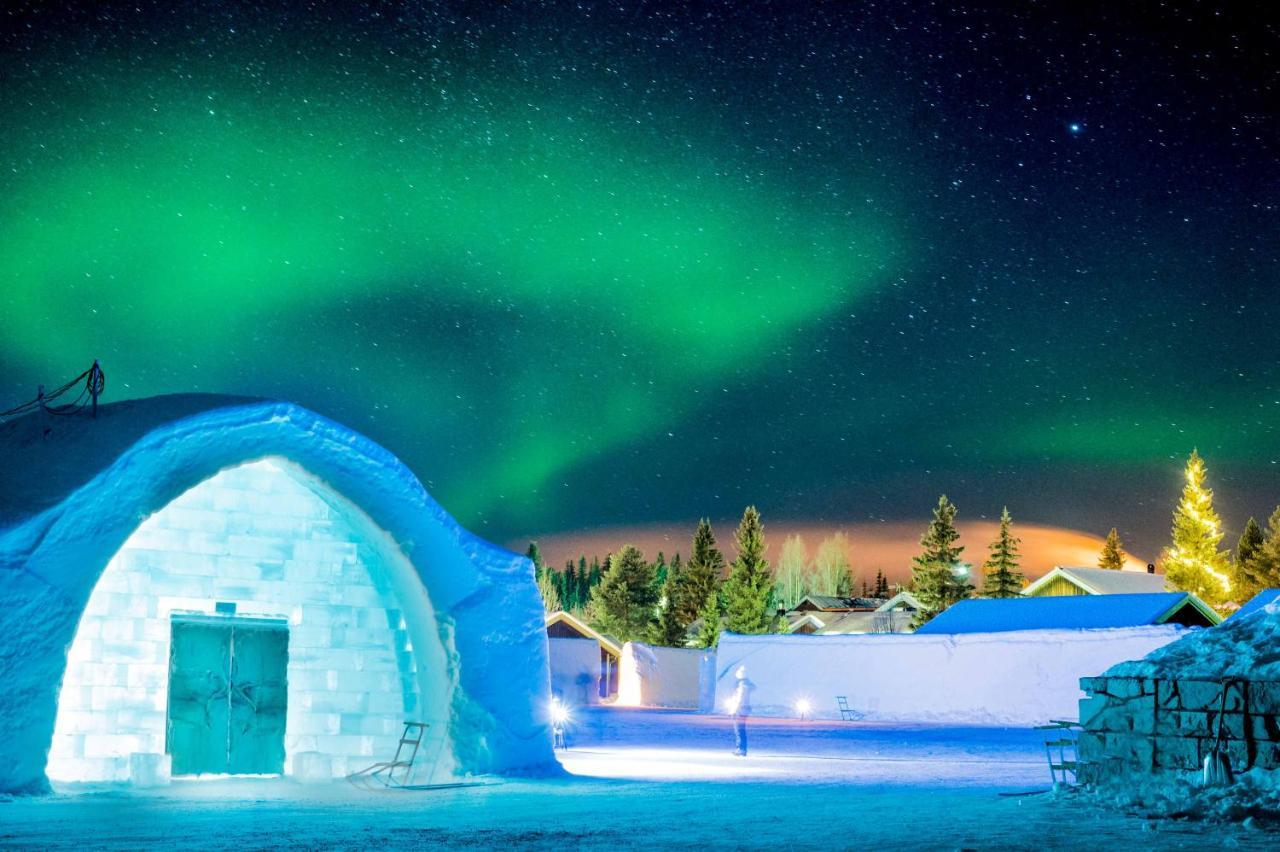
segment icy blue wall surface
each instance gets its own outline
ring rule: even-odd
[[[435,642],[443,651],[448,697],[449,754],[456,772],[532,772],[556,770],[544,717],[548,693],[548,673],[542,609],[528,561],[466,533],[426,492],[418,480],[390,453],[356,433],[300,407],[281,402],[232,403],[217,397],[161,398],[103,407],[97,419],[54,424],[59,431],[48,435],[40,414],[9,426],[2,438],[23,449],[17,463],[32,466],[31,476],[63,464],[95,467],[95,474],[60,478],[76,487],[52,500],[47,485],[32,489],[46,508],[0,531],[0,691],[0,719],[9,734],[0,740],[0,791],[45,789],[45,764],[57,712],[57,697],[77,624],[107,563],[146,519],[192,487],[227,468],[275,455],[289,460],[359,508],[411,566],[417,582],[400,596],[419,595],[436,618],[433,637],[412,636],[423,624],[408,626],[415,649]],[[143,436],[117,452],[121,433]],[[112,446],[111,454],[95,457],[93,447]]]
[[[406,614],[392,586],[393,565],[348,517],[355,510],[335,495],[324,501],[316,484],[286,461],[264,460],[225,470],[188,491],[144,522],[109,563],[89,600],[69,654],[47,773],[52,781],[128,780],[131,754],[164,754],[172,615],[187,613],[214,615],[217,602],[234,604],[237,616],[276,618],[288,625],[288,710],[285,740],[285,773],[292,774],[294,756],[302,751],[323,753],[333,775],[342,776],[393,755],[405,720],[425,721],[433,725],[426,757],[435,755],[447,730],[447,703],[420,704],[418,676],[439,700],[449,683],[418,666],[408,633]],[[424,660],[443,672],[444,654],[435,646]],[[434,618],[430,612],[407,613],[408,621]]]

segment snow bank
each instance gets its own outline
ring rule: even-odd
[[[1257,681],[1280,681],[1280,600],[1266,605],[1248,614],[1232,618],[1211,629],[1194,632],[1177,642],[1160,648],[1142,658],[1119,663],[1106,671],[1104,677],[1130,677],[1216,681],[1229,676],[1246,678]]]
[[[1196,772],[1144,774],[1138,784],[1132,776],[1119,777],[1101,784],[1087,793],[1089,797],[1103,805],[1128,814],[1136,813],[1148,818],[1194,819],[1209,822],[1247,822],[1257,818],[1268,820],[1280,819],[1280,771],[1256,768],[1239,774],[1232,785],[1205,787]]]
[[[619,689],[617,703],[621,706],[641,706],[682,709],[698,709],[704,658],[710,656],[713,660],[715,655],[698,649],[655,647],[629,641],[623,647],[619,668]]]
[[[1185,628],[1168,625],[1098,630],[1046,630],[950,635],[874,634],[842,636],[744,636],[722,633],[716,662],[716,709],[722,710],[734,687],[733,670],[743,663],[756,686],[752,702],[755,714],[765,716],[797,716],[796,702],[809,701],[811,718],[839,719],[836,696],[845,696],[857,718],[877,721],[987,725],[1029,725],[1077,717],[1080,677],[1098,674],[1119,661],[1140,657],[1185,635]]]
[[[228,468],[275,455],[293,462],[364,511],[417,572],[419,593],[436,620],[429,636],[414,636],[415,644],[435,642],[442,651],[452,766],[459,772],[555,771],[544,719],[549,680],[543,615],[529,561],[465,532],[427,493],[416,477],[393,454],[358,434],[294,404],[204,396],[180,396],[101,406],[97,420],[84,416],[55,418],[40,412],[0,426],[0,501],[0,729],[0,791],[47,790],[44,768],[56,717],[58,692],[79,618],[106,564],[140,523],[195,485]]]

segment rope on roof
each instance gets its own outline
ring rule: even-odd
[[[96,359],[92,366],[76,377],[50,392],[46,393],[42,384],[35,398],[15,407],[0,413],[0,422],[27,414],[42,409],[53,415],[64,416],[75,414],[90,406],[96,416],[97,401],[105,386],[105,376]],[[49,404],[66,394],[83,381],[84,385],[77,396],[69,402],[56,405]]]

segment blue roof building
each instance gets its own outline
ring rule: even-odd
[[[1265,589],[1260,592],[1243,605],[1243,606],[1229,617],[1233,619],[1246,616],[1280,599],[1280,589]]]
[[[917,634],[946,634],[1061,629],[1097,629],[1172,624],[1194,627],[1213,626],[1222,619],[1194,594],[1182,592],[1161,593],[1028,597],[1004,599],[972,599],[960,601],[917,629]]]

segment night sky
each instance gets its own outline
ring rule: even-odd
[[[30,398],[37,384],[58,385],[101,357],[110,400],[194,390],[287,398],[334,417],[396,451],[461,522],[495,540],[597,527],[732,518],[753,501],[771,522],[858,524],[925,519],[939,492],[949,493],[965,518],[996,517],[1007,502],[1016,519],[1101,533],[1117,525],[1130,544],[1153,553],[1166,537],[1186,455],[1196,446],[1206,458],[1231,542],[1249,514],[1266,515],[1280,499],[1280,324],[1277,27],[1265,4],[1038,4],[1001,14],[957,4],[545,3],[473,2],[341,11],[271,4],[85,4],[80,11],[8,4],[0,44],[0,409]]]

